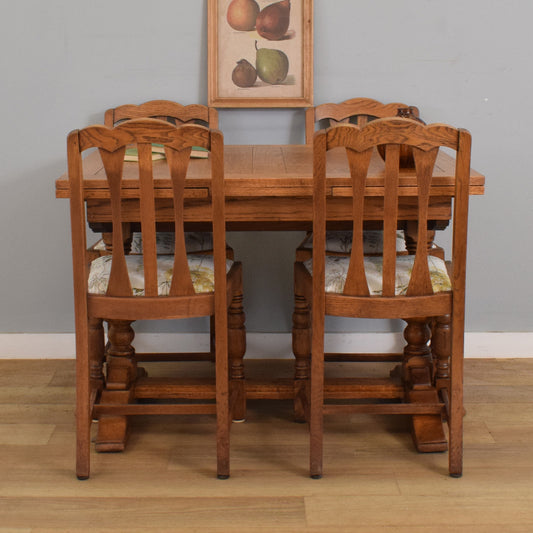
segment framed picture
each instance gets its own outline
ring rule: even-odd
[[[313,105],[313,0],[208,0],[208,104],[214,107],[307,107]]]

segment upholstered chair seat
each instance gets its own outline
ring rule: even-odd
[[[343,293],[350,261],[350,256],[326,256],[325,271],[325,292],[332,293]],[[364,259],[364,267],[370,295],[378,296],[382,294],[383,256],[371,256]],[[432,256],[427,257],[433,292],[442,292],[451,290],[451,283],[445,263],[442,259]],[[395,296],[406,295],[415,259],[415,255],[404,255],[396,257]],[[308,259],[304,264],[307,270],[312,274],[312,259]]]
[[[353,232],[345,229],[340,231],[326,231],[326,253],[338,254],[347,254],[351,253]],[[368,230],[363,233],[363,247],[365,255],[383,254],[383,231],[377,230]],[[396,235],[396,248],[397,252],[407,252],[405,241],[404,232],[400,230]],[[302,248],[312,250],[313,246],[313,234],[309,233],[301,245]]]
[[[192,253],[209,251],[213,251],[213,240],[212,233],[208,232],[185,232],[185,244],[187,253]],[[175,240],[174,233],[170,232],[156,232],[156,241],[157,253],[160,255],[174,253],[174,244]],[[134,232],[132,235],[131,254],[142,254],[142,236],[140,232]]]
[[[213,242],[212,233],[208,232],[185,232],[185,243],[187,253],[208,252],[213,250]],[[156,239],[157,255],[174,254],[174,233],[170,232],[156,232]],[[133,232],[130,250],[131,255],[142,254],[142,234],[139,232]],[[100,240],[93,246],[93,250],[103,252],[106,250],[104,241]]]
[[[337,255],[343,256],[351,254],[353,233],[348,230],[326,231],[326,255]],[[363,252],[365,256],[378,256],[383,254],[383,230],[365,230],[363,233]],[[312,257],[313,245],[313,233],[309,232],[296,250],[296,261],[303,262]],[[399,229],[396,233],[396,253],[399,255],[406,255],[409,253],[406,245],[405,232]],[[444,250],[433,242],[432,242],[428,251],[432,255],[444,259]]]
[[[187,259],[192,282],[196,293],[206,293],[214,291],[214,260],[213,255],[200,254],[200,255],[188,254]],[[106,294],[109,283],[112,261],[112,255],[105,255],[94,260],[91,264],[88,282],[88,293],[93,294]],[[125,258],[133,296],[144,296],[144,268],[142,255],[130,255]],[[157,283],[159,296],[168,296],[173,276],[174,255],[157,255]],[[231,269],[233,261],[226,259],[226,273]]]

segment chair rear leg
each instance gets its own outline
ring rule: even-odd
[[[90,475],[90,431],[92,418],[91,416],[90,393],[89,362],[87,347],[84,347],[82,351],[78,349],[76,364],[76,475],[78,479],[83,480],[88,479]]]
[[[320,312],[314,312],[312,321],[313,325],[311,355],[310,398],[310,411],[309,415],[310,437],[310,476],[314,479],[319,479],[322,477],[323,463],[323,435],[324,403],[324,316],[320,317]],[[313,309],[317,309],[314,305]]]
[[[216,388],[215,392],[216,412],[216,439],[217,461],[217,475],[218,479],[227,479],[230,474],[230,444],[229,440],[230,424],[230,393],[228,341],[227,328],[227,315],[224,313],[215,314],[216,328],[215,352],[216,378]]]
[[[322,477],[323,465],[323,371],[321,375],[312,369],[311,374],[311,390],[309,426],[310,430],[310,476],[314,479],[319,479]]]
[[[449,436],[450,440],[449,451],[449,472],[451,477],[461,477],[463,468],[463,418],[464,414],[463,399],[463,353],[462,344],[460,348],[452,346],[451,367],[451,384],[449,424]]]
[[[76,465],[76,475],[79,480],[85,480],[89,478],[90,474],[90,420],[86,420],[90,417],[84,417],[82,416],[77,424],[78,425],[77,432],[77,442]]]
[[[217,413],[216,418],[217,422],[216,435],[217,461],[217,475],[218,479],[225,479],[229,478],[230,472],[230,440],[229,436],[230,430],[230,416],[228,387],[226,379],[226,393],[217,391]],[[217,389],[220,387],[217,384]]]

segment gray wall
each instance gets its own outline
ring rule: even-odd
[[[184,103],[207,102],[206,0],[155,0],[149,4],[143,0],[46,0],[19,0],[4,3],[0,22],[1,120],[0,178],[1,264],[0,332],[73,332],[68,202],[54,198],[54,179],[65,170],[65,138],[69,130],[102,121],[107,107],[159,98],[172,99]],[[531,25],[533,4],[530,0],[409,0],[315,0],[315,104],[358,96],[417,104],[427,122],[445,122],[470,129],[473,135],[473,166],[487,175],[487,195],[471,199],[467,329],[471,331],[533,331],[533,291],[529,272],[533,259],[530,230],[533,226],[533,183],[530,158],[533,74]],[[285,332],[290,330],[293,249],[302,235],[298,233],[234,233],[228,237],[244,263],[247,319],[249,331]],[[303,112],[299,110],[222,110],[219,121],[228,143],[303,143]],[[343,321],[329,324],[329,330],[374,330],[383,327]],[[205,322],[190,325],[203,330]]]

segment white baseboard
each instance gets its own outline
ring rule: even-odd
[[[67,359],[74,358],[75,351],[74,334],[0,334],[0,359]],[[533,358],[533,332],[471,332],[465,334],[465,358]],[[354,351],[370,353],[374,352],[401,351],[403,344],[402,333],[332,333],[326,335],[326,352],[347,352]],[[209,344],[208,334],[170,333],[155,334],[141,333],[136,336],[134,346],[138,352],[148,352],[207,351]],[[287,333],[247,333],[247,357],[252,358],[292,358],[292,342],[291,335]]]

